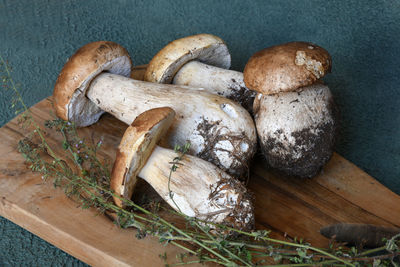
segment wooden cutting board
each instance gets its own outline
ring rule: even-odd
[[[174,259],[174,254],[179,250],[172,246],[165,247],[159,244],[157,239],[149,237],[142,240],[135,239],[135,230],[123,230],[114,225],[106,216],[96,216],[96,210],[83,210],[74,202],[66,197],[60,189],[53,187],[52,182],[43,182],[40,175],[32,173],[27,167],[22,156],[17,152],[17,143],[27,133],[19,127],[15,118],[0,129],[0,215],[8,219],[90,265],[101,266],[159,266],[163,264],[158,255],[166,252],[170,259]],[[249,187],[255,195],[256,228],[261,229],[272,229],[275,236],[301,237],[315,246],[327,246],[328,240],[319,234],[319,228],[328,224],[340,222],[368,223],[400,227],[400,197],[338,154],[335,154],[319,176],[312,179],[298,179],[281,177],[267,168],[262,158],[255,159],[252,165]],[[116,148],[124,131],[127,126],[108,115],[104,115],[97,124],[79,130],[81,135],[87,140],[104,140],[103,155],[114,159]],[[51,97],[33,106],[31,110],[36,121],[42,126],[45,120],[51,119]],[[46,136],[52,146],[62,139],[50,131]],[[61,146],[54,145],[57,151],[62,154]]]

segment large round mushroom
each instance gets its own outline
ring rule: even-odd
[[[246,65],[244,72],[244,80],[248,88],[259,92],[253,106],[257,130],[263,152],[269,165],[289,175],[303,177],[312,177],[317,174],[332,155],[337,125],[336,110],[332,95],[328,87],[318,80],[331,70],[331,57],[326,50],[314,44],[303,42],[293,42],[268,48],[254,54]]]
[[[250,196],[245,188],[238,180],[234,179],[211,163],[189,155],[184,155],[180,161],[177,169],[171,173],[171,163],[178,155],[175,151],[157,146],[158,142],[173,122],[175,112],[170,107],[162,107],[149,110],[139,115],[128,128],[124,134],[118,149],[111,176],[111,187],[116,193],[114,199],[117,205],[123,207],[123,198],[128,199],[132,197],[138,176],[150,184],[161,197],[174,209],[188,216],[215,223],[220,223],[241,229],[251,229],[254,224],[254,214]]]
[[[131,61],[126,50],[116,43],[103,41],[88,44],[81,48],[68,61],[63,68],[57,80],[54,90],[54,106],[57,114],[60,118],[74,122],[78,127],[87,126],[97,121],[103,112],[107,112],[129,125],[140,114],[149,109],[167,106],[174,108],[177,114],[173,124],[168,133],[163,139],[162,143],[171,147],[191,142],[190,153],[211,162],[236,177],[244,177],[248,172],[248,164],[255,152],[256,144],[256,133],[254,123],[249,113],[237,103],[223,97],[205,92],[201,89],[182,86],[161,84],[139,81],[125,77],[130,75],[131,69]]]
[[[116,43],[107,41],[94,42],[89,43],[77,50],[64,66],[57,79],[53,93],[54,106],[57,116],[64,120],[73,122],[79,127],[87,126],[97,122],[100,117],[105,111],[97,105],[99,101],[95,99],[91,100],[86,95],[91,83],[100,73],[105,72],[122,76],[129,77],[132,65],[130,57],[126,49]]]

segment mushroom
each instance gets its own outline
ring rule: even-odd
[[[254,214],[250,196],[245,188],[238,180],[234,179],[211,163],[196,157],[185,154],[179,162],[179,167],[171,173],[171,162],[179,155],[173,150],[163,148],[157,145],[158,140],[165,134],[172,123],[175,115],[174,110],[168,107],[162,107],[149,110],[139,115],[128,128],[124,134],[118,149],[111,176],[111,187],[119,197],[115,196],[114,201],[118,206],[123,207],[123,198],[131,199],[139,176],[152,186],[159,195],[174,209],[188,216],[215,223],[223,224],[242,229],[251,229],[254,223]]]
[[[221,95],[239,103],[251,113],[254,98],[256,93],[247,89],[243,81],[243,73],[231,70],[228,70],[231,63],[231,58],[227,47],[223,40],[216,36],[209,34],[199,34],[175,40],[166,46],[156,54],[150,62],[144,76],[144,80],[152,82],[163,83],[170,83],[203,88],[211,93]]]
[[[202,91],[201,89],[175,85],[166,85],[134,80],[123,76],[129,76],[131,71],[131,60],[126,50],[121,46],[112,42],[101,41],[88,44],[78,50],[68,61],[63,68],[56,82],[53,95],[56,113],[60,118],[74,122],[79,127],[85,126],[95,123],[105,111],[127,124],[131,124],[135,117],[149,109],[165,106],[173,107],[177,113],[174,123],[169,132],[163,139],[164,144],[172,147],[176,144],[191,143],[190,154],[198,156],[215,164],[236,177],[240,177],[248,172],[248,163],[254,154],[256,147],[256,132],[253,120],[247,111],[236,103],[228,99]]]
[[[259,93],[254,102],[254,110],[256,126],[262,149],[269,165],[293,176],[308,177],[315,176],[332,155],[337,125],[336,110],[331,92],[328,87],[318,81],[331,69],[331,57],[326,50],[314,44],[303,42],[292,42],[285,44],[271,47],[260,51],[253,55],[247,64],[244,71],[244,80],[247,87]]]

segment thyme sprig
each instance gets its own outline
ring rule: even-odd
[[[74,124],[58,119],[47,121],[43,128],[38,125],[30,112],[11,77],[10,68],[0,55],[0,70],[3,87],[13,91],[14,97],[11,102],[17,113],[23,112],[20,116],[21,125],[31,132],[18,143],[18,149],[29,164],[30,169],[41,174],[44,180],[53,179],[54,186],[62,188],[68,197],[81,204],[81,208],[95,208],[102,214],[113,214],[116,218],[115,222],[122,228],[133,227],[137,229],[136,237],[140,239],[149,235],[158,238],[159,242],[165,245],[173,245],[185,251],[178,254],[174,266],[196,263],[204,263],[211,262],[227,266],[391,266],[398,266],[396,259],[400,254],[399,243],[400,235],[395,236],[386,242],[385,246],[369,250],[361,250],[354,247],[349,248],[336,245],[333,242],[329,248],[317,248],[300,240],[280,240],[271,238],[267,230],[259,230],[247,232],[225,226],[202,221],[186,216],[179,211],[175,211],[165,206],[161,210],[169,213],[186,222],[185,227],[178,227],[173,223],[164,218],[158,208],[154,211],[149,210],[129,199],[123,199],[110,189],[110,167],[106,159],[99,158],[97,152],[101,148],[102,140],[89,144],[84,139],[80,138]],[[62,156],[57,154],[48,143],[45,135],[45,131],[53,131],[61,135],[63,141],[60,145],[66,153]],[[173,179],[173,172],[179,167],[184,167],[179,164],[190,146],[186,145],[175,149],[179,152],[172,162],[169,180]],[[112,197],[120,198],[124,202],[125,210],[113,204]],[[167,261],[166,254],[159,256]],[[237,235],[227,235],[227,231]],[[169,190],[171,199],[174,193]]]
[[[184,146],[176,145],[175,144],[174,151],[179,155],[175,157],[171,163],[170,161],[171,166],[170,171],[168,178],[168,190],[170,199],[171,199],[175,206],[179,211],[180,212],[182,212],[180,208],[177,204],[174,199],[174,193],[171,191],[170,186],[172,175],[182,164],[180,162],[183,158],[184,155],[189,151],[191,143],[186,143]]]

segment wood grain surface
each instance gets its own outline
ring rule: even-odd
[[[159,244],[157,239],[149,237],[141,240],[135,239],[135,230],[123,230],[114,225],[106,216],[96,216],[96,210],[83,210],[74,202],[66,197],[60,189],[53,187],[52,182],[44,182],[39,174],[31,173],[17,149],[17,142],[27,134],[17,123],[16,117],[0,129],[0,215],[10,220],[90,265],[99,266],[159,266],[163,264],[158,255],[167,252],[171,259],[178,250],[172,246],[165,247]],[[316,246],[327,246],[328,240],[319,234],[320,227],[338,222],[367,223],[400,227],[400,197],[338,154],[335,153],[320,175],[312,179],[300,179],[285,177],[269,169],[261,157],[257,156],[252,164],[250,179],[248,186],[254,194],[256,211],[256,228],[261,229],[272,229],[274,237],[287,238],[300,237]],[[87,141],[102,139],[104,143],[101,156],[114,160],[116,148],[125,129],[126,125],[105,114],[97,124],[79,130],[80,135]],[[51,119],[51,98],[47,98],[30,109],[36,121],[42,126],[45,120]],[[49,131],[46,136],[58,153],[63,153],[61,146],[57,144],[62,138]]]

